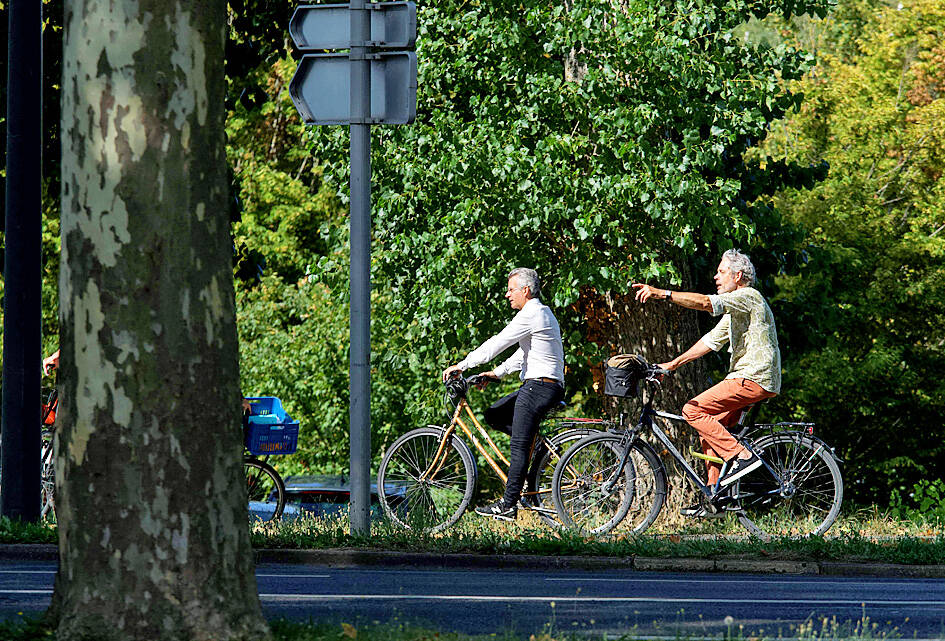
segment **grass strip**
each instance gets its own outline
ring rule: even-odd
[[[665,636],[655,637],[630,633],[620,636],[590,632],[556,632],[550,624],[547,631],[538,633],[512,633],[468,634],[436,630],[405,624],[375,624],[363,626],[346,623],[334,624],[300,623],[276,620],[270,622],[272,641],[605,641],[656,641],[667,641]],[[866,641],[900,638],[897,629],[887,630],[866,619],[841,623],[833,619],[811,620],[785,633],[779,632],[777,636],[751,634],[747,636],[739,626],[733,625],[720,636],[676,635],[676,641],[694,641],[709,638],[715,641],[777,641],[783,639],[802,641]],[[54,631],[39,620],[23,619],[13,622],[0,622],[0,637],[6,641],[54,641],[56,636]]]
[[[868,529],[840,528],[835,536],[798,539],[759,540],[728,532],[648,533],[641,535],[619,534],[613,537],[589,538],[561,530],[552,530],[543,526],[465,518],[455,527],[436,535],[398,529],[385,522],[373,523],[371,536],[350,534],[346,518],[340,515],[333,518],[311,518],[255,525],[251,534],[253,546],[258,549],[358,549],[412,552],[565,556],[682,558],[718,559],[723,558],[894,563],[912,565],[945,564],[945,533],[909,533],[890,536]],[[0,543],[55,544],[57,540],[56,526],[50,523],[32,524],[0,518]],[[895,526],[880,531],[897,532]]]
[[[385,523],[375,524],[369,537],[349,533],[346,523],[342,520],[306,519],[265,524],[254,527],[252,538],[254,547],[272,549],[327,549],[348,548],[410,552],[493,554],[524,554],[558,556],[689,558],[710,559],[740,557],[772,560],[861,561],[924,565],[945,563],[945,535],[927,536],[898,536],[879,539],[857,533],[847,533],[836,537],[788,538],[765,541],[742,536],[710,535],[649,534],[608,538],[588,538],[565,531],[553,531],[547,528],[535,529],[504,524],[499,526],[486,522],[463,524],[444,533],[434,535],[392,528]]]

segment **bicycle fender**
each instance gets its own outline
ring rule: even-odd
[[[803,432],[791,431],[785,431],[783,432],[771,433],[755,441],[756,444],[762,444],[767,440],[779,435],[787,435],[811,441],[819,445],[830,454],[833,459],[840,465],[846,462],[838,456],[834,448],[825,442],[824,440],[817,436]]]

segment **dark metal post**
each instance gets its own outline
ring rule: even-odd
[[[38,0],[13,0],[9,4],[8,76],[6,209],[5,232],[2,424],[2,457],[0,461],[0,515],[27,521],[38,521],[40,514],[40,447],[41,259],[42,165],[42,3]]]
[[[371,38],[369,13],[364,0],[352,0],[350,4],[351,37],[350,58],[351,83],[350,138],[350,449],[350,527],[352,534],[368,535],[370,531],[370,468],[371,454],[370,403],[370,268],[371,246],[371,145],[370,130],[371,102],[369,49],[367,45]]]

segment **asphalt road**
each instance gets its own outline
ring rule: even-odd
[[[798,626],[838,626],[878,625],[878,631],[906,638],[945,639],[945,580],[921,579],[726,574],[691,574],[644,572],[628,570],[584,571],[543,570],[350,568],[265,564],[257,568],[259,594],[267,617],[360,625],[378,622],[409,623],[441,629],[480,633],[512,631],[527,635],[548,630],[592,631],[596,634],[712,635],[733,627],[746,636],[763,634],[788,638],[797,635]],[[52,563],[0,561],[0,618],[13,619],[19,612],[38,616],[49,603],[56,565]]]

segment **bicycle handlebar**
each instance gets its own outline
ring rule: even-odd
[[[648,369],[646,376],[647,380],[660,380],[664,377],[672,373],[672,371],[654,366],[651,365]]]

